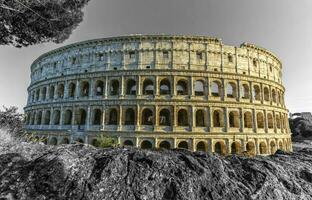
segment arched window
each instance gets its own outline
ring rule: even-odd
[[[132,79],[129,79],[127,82],[127,89],[126,94],[129,95],[136,95],[136,86],[137,88],[136,83],[136,81]]]
[[[57,145],[58,140],[56,139],[58,138],[53,137],[54,138],[51,138],[49,143],[51,144],[49,145]]]
[[[187,81],[185,80],[179,80],[177,83],[177,87],[176,85],[177,91],[177,95],[188,95],[188,90]]]
[[[154,84],[152,80],[148,79],[146,79],[145,81],[144,79],[143,86],[143,95],[153,95],[154,93]]]
[[[54,99],[55,86],[54,88],[54,86],[50,86],[49,91],[49,99]]]
[[[229,126],[232,127],[239,128],[239,115],[237,111],[231,111],[229,114]]]
[[[178,148],[184,149],[188,149],[188,142],[186,141],[182,141],[178,144]]]
[[[66,110],[65,112],[65,116],[64,125],[71,125],[72,123],[72,111],[70,110]]]
[[[42,111],[39,111],[37,114],[36,120],[37,118],[36,123],[37,125],[41,125],[42,119]]]
[[[54,115],[53,113],[54,118],[53,116],[54,121],[54,125],[59,125],[60,123],[60,110],[54,110]]]
[[[89,96],[89,82],[85,81],[84,80],[81,84],[81,97],[85,97]]]
[[[255,147],[254,143],[250,141],[250,143],[249,141],[246,145],[246,150],[249,155],[255,155]]]
[[[43,87],[42,90],[42,100],[46,100],[46,95],[47,91],[46,87]]]
[[[204,96],[204,82],[201,80],[197,80],[195,83],[195,89],[194,87],[195,95],[196,96]]]
[[[227,97],[230,98],[235,98],[236,96],[236,84],[232,82],[229,82],[227,85]]]
[[[96,96],[103,96],[104,92],[104,82],[100,80],[98,80],[97,82],[96,80],[95,87],[95,92]]]
[[[35,121],[36,112],[33,112],[32,116],[31,117],[31,123],[30,121],[31,125],[34,125]]]
[[[125,146],[134,146],[133,142],[130,140],[125,140],[123,144]]]
[[[171,147],[171,146],[170,142],[166,141],[163,141],[159,143],[159,148],[168,149],[172,148]]]
[[[167,95],[171,93],[170,86],[170,81],[168,79],[164,79],[160,81],[160,95]]]
[[[219,81],[213,81],[211,84],[211,95],[215,97],[220,97],[222,95],[221,92],[221,85]]]
[[[170,126],[171,124],[170,111],[167,109],[162,109],[159,114],[159,124],[162,126]]]
[[[265,101],[269,101],[270,99],[269,93],[269,89],[266,87],[264,87],[264,99]]]
[[[241,146],[239,142],[233,142],[231,145],[231,153],[234,154],[240,154],[241,152]]]
[[[85,110],[83,109],[79,109],[77,119],[77,125],[85,125],[86,123],[87,114]]]
[[[69,97],[71,98],[75,97],[76,89],[76,84],[74,83],[70,83],[69,86]]]
[[[153,146],[151,142],[147,140],[145,140],[141,142],[141,148],[144,149],[151,149]]]
[[[135,113],[134,109],[130,108],[129,107],[126,111],[125,121],[125,125],[135,125]]]
[[[274,128],[274,124],[273,126],[274,122],[273,117],[271,113],[269,113],[267,114],[268,124],[268,128],[270,129]]]
[[[250,98],[250,94],[248,93],[250,93],[248,84],[243,84],[241,88],[241,95],[243,99],[249,99]]]
[[[260,142],[259,146],[260,154],[267,154],[267,144],[266,146],[265,142]]]
[[[252,128],[253,120],[252,121],[252,116],[251,112],[248,111],[244,113],[244,127],[247,128]]]
[[[118,114],[117,109],[114,108],[110,110],[109,115],[109,120],[108,124],[111,125],[117,125],[118,121]]]
[[[281,96],[279,90],[277,93],[277,104],[281,104]]]
[[[178,112],[178,126],[187,126],[189,125],[188,118],[188,114],[186,110],[184,109],[180,109]]]
[[[205,122],[204,111],[202,110],[197,110],[196,113],[196,126],[199,127],[203,127],[205,126]]]
[[[224,126],[223,121],[224,121],[223,118],[223,112],[220,110],[215,110],[213,113],[213,126],[216,127],[222,127]]]
[[[59,84],[57,87],[57,97],[59,98],[63,98],[64,96],[64,84]]]
[[[40,90],[39,88],[36,92],[36,101],[39,101],[40,95]]]
[[[225,142],[216,142],[214,146],[214,152],[220,155],[225,155],[226,153],[226,147],[224,143]]]
[[[280,116],[278,115],[276,115],[276,126],[279,130],[281,127],[281,123]]]
[[[101,125],[102,117],[102,111],[99,109],[95,109],[93,112],[93,125]]]
[[[276,151],[276,145],[274,141],[271,141],[270,146],[270,150],[271,154],[274,154]]]
[[[262,112],[258,112],[257,115],[257,127],[260,128],[264,128],[264,117]]]
[[[274,89],[272,89],[272,99],[275,104],[277,100],[276,99],[276,93]]]
[[[46,111],[45,113],[44,120],[44,125],[49,125],[50,123],[51,112],[50,111]]]
[[[151,109],[145,108],[142,113],[142,125],[152,125],[154,124],[154,120],[153,111]]]
[[[117,80],[112,80],[110,83],[110,95],[113,96],[119,95],[119,81]]]
[[[253,90],[253,99],[259,101],[261,100],[260,91],[260,87],[258,85],[254,85]]]
[[[197,143],[196,147],[196,151],[199,151],[206,152],[207,150],[205,142],[201,141]]]

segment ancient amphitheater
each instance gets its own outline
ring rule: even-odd
[[[91,144],[95,144],[98,133],[114,136],[120,145],[131,145],[143,148],[184,148],[194,151],[216,152],[222,154],[248,152],[254,154],[273,154],[278,148],[288,152],[292,150],[287,108],[284,103],[284,95],[285,89],[282,84],[282,63],[272,52],[252,44],[243,43],[240,47],[224,45],[220,39],[202,36],[138,35],[127,36],[91,40],[65,46],[42,55],[31,65],[31,83],[28,89],[29,96],[27,106],[25,107],[27,131],[41,137],[46,137],[48,144],[59,144],[77,141]]]

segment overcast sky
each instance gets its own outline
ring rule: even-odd
[[[0,46],[0,105],[8,106],[13,105],[17,106],[22,110],[26,103],[27,95],[27,88],[30,82],[30,64],[40,55],[50,50],[64,45],[83,40],[136,33],[154,34],[159,33],[172,34],[205,35],[221,38],[223,43],[238,46],[244,42],[254,43],[272,51],[283,61],[283,81],[286,88],[286,105],[291,112],[304,111],[312,111],[312,11],[312,0],[191,0],[91,0],[86,7],[84,20],[67,41],[59,45],[48,43],[20,49],[4,46]]]

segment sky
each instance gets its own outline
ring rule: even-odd
[[[17,106],[21,112],[26,104],[27,96],[27,88],[30,83],[30,66],[33,61],[42,54],[53,49],[75,42],[91,39],[139,33],[146,34],[159,34],[204,35],[221,38],[224,44],[239,46],[243,42],[253,43],[263,47],[273,52],[283,61],[283,83],[286,89],[286,105],[290,112],[312,112],[312,0],[306,0],[187,0],[92,0],[84,9],[85,14],[83,22],[75,29],[69,39],[62,44],[46,43],[20,49],[8,46],[0,46],[0,106]]]

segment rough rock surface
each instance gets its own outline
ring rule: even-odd
[[[312,199],[312,149],[306,148],[294,153],[289,154],[278,151],[274,156],[249,158],[234,156],[220,157],[216,155],[201,153],[194,153],[184,150],[153,150],[149,151],[132,148],[98,149],[86,145],[48,146],[39,144],[19,143],[12,145],[4,145],[0,144],[0,199],[29,199],[33,200],[54,199],[111,199],[148,200],[156,199],[163,200],[186,199],[184,200],[202,199]]]

